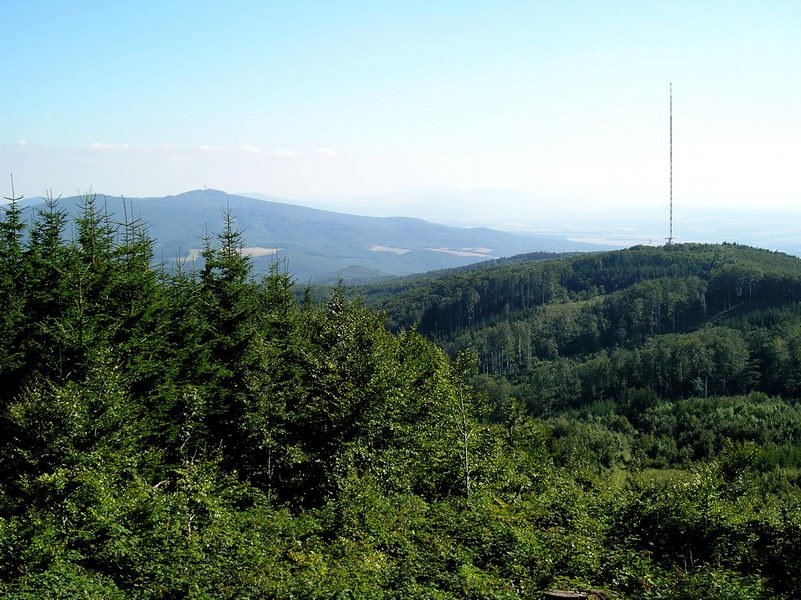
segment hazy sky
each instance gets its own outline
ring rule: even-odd
[[[684,206],[699,205],[801,209],[801,2],[793,1],[450,1],[287,1],[31,2],[0,0],[0,116],[0,172],[14,175],[17,192],[29,196],[93,191],[125,196],[166,195],[203,187],[315,200],[382,195],[421,189],[475,190],[491,187],[499,210],[521,210],[518,220],[563,207],[643,209],[666,204],[668,185],[668,84],[674,82],[674,198]],[[500,189],[527,193],[526,212],[512,201],[505,208]],[[470,193],[463,210],[481,202],[481,194]]]

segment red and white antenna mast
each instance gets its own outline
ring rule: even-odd
[[[673,132],[672,103],[672,81],[670,84],[670,118],[669,122],[670,140],[669,149],[670,147],[669,188],[669,203],[670,207],[669,224],[669,235],[667,238],[667,245],[671,245],[673,242],[673,166]]]

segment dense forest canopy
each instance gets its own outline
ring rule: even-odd
[[[625,456],[636,446],[636,457],[652,465],[679,464],[713,456],[727,438],[760,442],[767,454],[787,465],[799,466],[795,433],[778,433],[770,422],[760,422],[743,404],[764,407],[766,403],[781,405],[789,412],[795,412],[801,369],[801,260],[785,254],[730,244],[716,245],[685,244],[565,257],[543,261],[528,260],[394,282],[396,294],[386,295],[388,283],[359,290],[369,303],[384,308],[388,328],[412,327],[438,340],[451,354],[470,347],[479,354],[480,388],[488,391],[496,404],[509,395],[525,401],[529,414],[541,417],[576,416],[619,422],[621,416],[636,435],[627,437]],[[735,414],[750,414],[735,425],[718,420],[719,427],[705,428],[685,413],[694,409],[708,417],[719,397],[740,407]],[[678,419],[680,427],[692,425],[708,442],[695,444],[662,421]],[[781,451],[768,451],[764,444],[779,444]]]
[[[0,222],[0,593],[10,598],[540,598],[545,588],[596,589],[613,598],[797,597],[801,554],[800,478],[801,269],[796,258],[733,246],[681,246],[501,263],[363,292],[367,303],[382,298],[382,314],[336,290],[323,301],[296,298],[292,277],[276,264],[267,276],[256,280],[232,215],[223,215],[220,234],[208,238],[200,270],[155,268],[145,223],[115,218],[88,196],[71,235],[65,235],[66,217],[54,203],[30,216],[12,202]]]

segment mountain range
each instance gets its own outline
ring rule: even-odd
[[[609,247],[572,240],[562,236],[504,232],[482,227],[464,228],[434,224],[420,219],[401,217],[372,217],[353,215],[294,205],[275,198],[268,200],[228,194],[222,191],[209,189],[191,191],[174,196],[125,199],[97,194],[96,203],[116,221],[133,218],[144,221],[154,242],[155,258],[168,265],[183,260],[191,265],[199,260],[206,236],[213,236],[223,228],[223,213],[228,209],[245,240],[243,252],[251,256],[256,273],[266,272],[273,261],[285,261],[287,269],[301,282],[329,283],[337,281],[356,282],[454,267],[527,252],[565,252],[605,249]],[[78,196],[58,199],[57,203],[72,219],[81,214],[84,199]],[[25,211],[43,206],[43,198],[24,200]]]

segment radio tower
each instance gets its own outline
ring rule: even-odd
[[[667,239],[667,245],[672,245],[673,241],[673,154],[672,141],[673,143],[672,126],[673,122],[672,115],[672,81],[670,84],[670,119],[669,123],[670,137],[670,160],[669,181],[670,185],[669,190],[669,202],[670,206],[669,227],[669,235]]]

